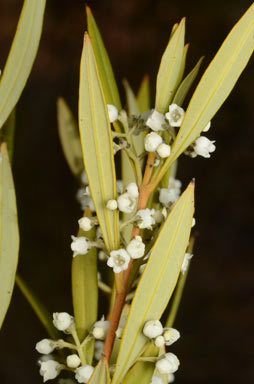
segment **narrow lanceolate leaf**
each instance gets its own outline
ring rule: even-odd
[[[153,319],[159,319],[164,311],[176,285],[185,253],[188,243],[192,222],[194,206],[194,185],[192,182],[177,202],[164,224],[152,249],[147,265],[139,283],[130,309],[121,344],[115,372],[113,379],[114,384],[121,382],[126,373],[140,355],[148,340],[143,334],[142,330],[146,321]]]
[[[180,23],[177,27],[169,41],[168,45],[162,57],[157,77],[156,88],[156,94],[155,109],[162,113],[165,113],[177,87],[179,80],[179,74],[181,70],[181,66],[183,55],[184,47],[185,25],[185,19],[182,19]]]
[[[184,74],[186,62],[188,50],[189,48],[189,44],[186,44],[184,47],[183,52],[182,59],[181,63],[177,80],[175,90],[176,90],[178,86],[181,82]]]
[[[110,377],[107,363],[105,359],[102,359],[97,365],[94,371],[92,376],[88,382],[88,384],[110,384]]]
[[[142,361],[137,361],[133,366],[128,372],[126,376],[124,378],[122,382],[122,384],[145,384],[150,383],[152,377],[154,372],[155,367],[154,363]],[[151,344],[147,347],[147,348],[142,356],[145,357],[156,357],[158,354],[158,349],[155,345]]]
[[[17,218],[16,200],[11,168],[8,157],[7,145],[3,143],[0,149],[0,329],[4,320],[7,310],[9,306],[15,281],[15,277],[18,259],[19,245],[19,234]]]
[[[105,244],[108,250],[117,249],[119,244],[118,221],[117,212],[106,208],[107,200],[116,198],[116,181],[113,148],[113,143],[107,109],[91,43],[88,34],[85,34],[83,51],[81,60],[80,77],[79,108],[79,126],[84,163],[91,193],[97,214]]]
[[[31,70],[37,51],[41,35],[43,18],[46,0],[25,0],[13,42],[0,82],[0,129],[15,106],[23,90]]]
[[[80,176],[80,175],[84,169],[82,152],[77,124],[72,113],[70,109],[62,97],[57,100],[57,108],[58,130],[60,139],[63,151],[67,162],[72,172],[75,176]]]
[[[231,31],[223,43],[219,50],[202,77],[192,97],[185,115],[185,117],[174,144],[172,148],[171,156],[167,160],[161,170],[160,175],[164,173],[169,165],[196,139],[224,102],[230,93],[248,62],[254,50],[254,3],[251,6]]]
[[[204,57],[201,57],[200,59],[192,70],[184,79],[178,88],[176,93],[173,99],[173,102],[171,103],[174,103],[180,106],[182,105],[189,90],[194,81],[195,80],[200,68],[202,62]]]
[[[98,68],[98,71],[101,79],[103,90],[107,104],[112,104],[116,106],[119,111],[121,108],[121,104],[119,94],[114,75],[112,67],[99,30],[92,13],[89,7],[87,5],[86,9],[87,13],[87,18],[88,32],[91,39],[92,44],[95,57]]]
[[[90,331],[93,325],[97,321],[98,299],[97,266],[97,252],[96,248],[92,248],[86,255],[78,255],[73,258],[72,265],[72,291],[74,314],[78,336],[81,342],[83,341]],[[84,348],[84,352],[87,364],[92,364],[94,342],[92,341],[85,344]],[[79,231],[78,236],[85,236],[92,240],[95,238],[95,228],[87,232]],[[88,217],[91,215],[88,208],[83,215]]]
[[[40,321],[42,325],[43,325],[51,339],[57,340],[61,336],[59,331],[54,327],[52,320],[52,316],[49,312],[44,305],[30,287],[24,281],[20,276],[16,275],[16,283],[22,293],[28,302]]]
[[[127,80],[125,79],[123,80],[123,84],[125,91],[127,104],[128,114],[129,116],[134,115],[139,115],[140,113],[138,103],[135,95]]]
[[[140,113],[142,113],[150,109],[150,83],[149,76],[147,75],[145,75],[140,86],[137,96],[137,101]]]

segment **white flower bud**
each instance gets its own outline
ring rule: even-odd
[[[185,113],[183,109],[177,105],[176,104],[172,104],[170,105],[169,106],[169,112],[165,115],[167,119],[172,127],[180,127],[182,123],[184,116]]]
[[[56,347],[56,343],[52,340],[48,339],[42,339],[41,341],[37,342],[35,348],[37,351],[38,352],[42,354],[49,354],[54,351],[55,347]]]
[[[163,328],[161,322],[158,320],[149,320],[151,321],[147,321],[143,329],[143,331],[144,335],[151,339],[155,338],[163,333]]]
[[[145,252],[145,245],[142,241],[142,239],[140,236],[136,236],[133,240],[130,241],[126,248],[126,249],[129,254],[133,259],[137,259],[143,257]]]
[[[157,376],[153,375],[151,380],[150,383],[151,384],[163,384],[163,380]]]
[[[116,210],[118,206],[117,201],[113,199],[109,199],[106,205],[106,207],[110,210]]]
[[[146,125],[154,131],[160,131],[164,130],[163,125],[164,123],[165,125],[165,119],[164,115],[160,113],[155,110],[153,110],[151,114],[147,120],[146,123]]]
[[[137,199],[139,195],[139,193],[138,188],[136,183],[132,182],[133,183],[129,183],[126,187],[126,191],[133,199]]]
[[[159,373],[164,374],[174,373],[178,368],[180,363],[177,357],[177,356],[172,353],[167,353],[164,357],[156,362],[156,367],[159,372]]]
[[[155,223],[155,219],[154,219],[153,215],[155,212],[155,210],[146,208],[147,209],[139,210],[136,215],[138,219],[138,223],[137,224],[140,229],[148,229],[152,230],[152,225],[156,224]]]
[[[69,329],[70,327],[74,322],[73,317],[67,313],[65,312],[56,313],[58,312],[54,313],[53,314],[53,323],[56,328],[61,331],[65,331]]]
[[[77,354],[74,354],[67,356],[66,363],[68,367],[72,368],[76,368],[80,365],[81,361],[78,355]]]
[[[192,227],[194,227],[196,223],[196,220],[193,216],[192,223]]]
[[[130,194],[126,192],[120,195],[117,200],[119,210],[122,212],[129,213],[131,213],[134,209],[136,205],[136,199],[130,196]]]
[[[214,144],[215,142],[216,141],[211,141],[207,138],[204,136],[199,136],[195,141],[193,145],[194,152],[191,157],[195,157],[197,155],[207,158],[210,158],[210,153],[214,152],[216,148]]]
[[[88,383],[89,380],[93,373],[94,369],[95,368],[89,365],[84,365],[76,369],[75,374],[76,372],[75,377],[79,384],[80,383]]]
[[[104,349],[104,342],[99,340],[96,340],[95,342],[95,346],[94,357],[96,360],[100,360],[102,354]]]
[[[171,147],[168,145],[164,143],[163,143],[161,144],[160,144],[156,150],[158,154],[161,158],[165,158],[169,156],[171,151]]]
[[[129,264],[130,258],[129,254],[127,253],[125,249],[119,249],[110,252],[110,256],[107,262],[107,265],[113,268],[114,273],[119,273],[122,271],[127,269]]]
[[[49,360],[45,362],[39,362],[40,364],[40,375],[43,376],[43,382],[54,379],[58,376],[60,372],[63,368],[63,366],[56,361],[52,360]]]
[[[107,104],[109,119],[110,122],[112,123],[118,119],[118,112],[117,108],[113,105],[109,104]]]
[[[144,141],[145,150],[148,152],[155,152],[158,147],[162,142],[162,140],[161,136],[160,136],[154,132],[147,134]]]
[[[101,327],[94,327],[94,328],[92,332],[94,338],[100,340],[104,340],[106,335],[104,329]]]
[[[211,125],[211,121],[209,121],[205,128],[204,127],[203,132],[206,132],[210,129]]]
[[[182,266],[181,267],[181,271],[183,275],[186,271],[188,267],[189,263],[189,262],[193,256],[193,254],[185,253],[185,254]]]
[[[157,336],[154,341],[156,347],[160,348],[165,345],[165,341],[164,337],[160,335],[161,336]]]
[[[73,252],[73,257],[74,257],[78,255],[82,255],[87,254],[91,247],[91,244],[89,239],[85,237],[81,236],[79,237],[71,236],[72,240],[73,240],[71,244],[71,248],[74,253]]]
[[[88,231],[92,229],[93,225],[93,223],[91,219],[87,217],[82,217],[82,218],[78,220],[79,227],[84,231]]]
[[[163,335],[165,342],[166,345],[169,346],[171,345],[180,338],[180,334],[179,331],[173,328],[165,328],[163,334]]]

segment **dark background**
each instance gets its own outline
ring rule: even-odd
[[[199,384],[254,383],[253,358],[253,323],[254,318],[253,303],[254,286],[253,281],[253,194],[254,190],[253,175],[254,162],[253,145],[253,95],[254,68],[252,59],[229,98],[212,122],[212,127],[206,136],[216,140],[217,149],[210,159],[193,159],[185,158],[180,161],[179,175],[185,187],[192,177],[196,177],[196,229],[199,234],[195,248],[194,257],[176,327],[181,331],[182,337],[174,349],[181,360],[181,368],[177,374],[177,383]],[[63,95],[76,114],[77,108],[79,66],[83,34],[86,28],[85,2],[81,0],[49,0],[46,9],[44,29],[38,55],[29,80],[17,108],[17,120],[14,162],[13,166],[17,194],[21,241],[19,272],[40,296],[51,311],[72,311],[70,291],[70,268],[71,264],[70,235],[76,233],[80,209],[74,198],[77,186],[65,162],[58,139],[56,120],[56,98]],[[187,17],[187,42],[191,42],[187,62],[187,72],[192,68],[200,56],[206,56],[202,72],[231,28],[252,2],[244,0],[218,1],[199,1],[133,0],[125,1],[109,0],[88,2],[98,23],[111,58],[117,80],[122,94],[121,79],[126,76],[136,92],[144,73],[150,74],[153,91],[160,58],[167,43],[172,25],[183,17]],[[15,289],[12,303],[0,335],[0,384],[27,383],[42,383],[36,364],[37,354],[34,349],[35,343],[47,335],[18,290]],[[15,29],[22,0],[0,0],[0,64],[3,68]]]

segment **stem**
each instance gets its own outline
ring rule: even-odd
[[[76,329],[75,324],[70,330],[72,336],[75,342],[77,348],[76,348],[80,358],[82,365],[84,365],[86,364],[86,360],[83,351],[82,346],[79,340]]]

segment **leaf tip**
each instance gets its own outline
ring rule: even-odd
[[[92,13],[90,7],[86,4],[85,8],[86,6],[86,12],[87,16],[91,15]]]

